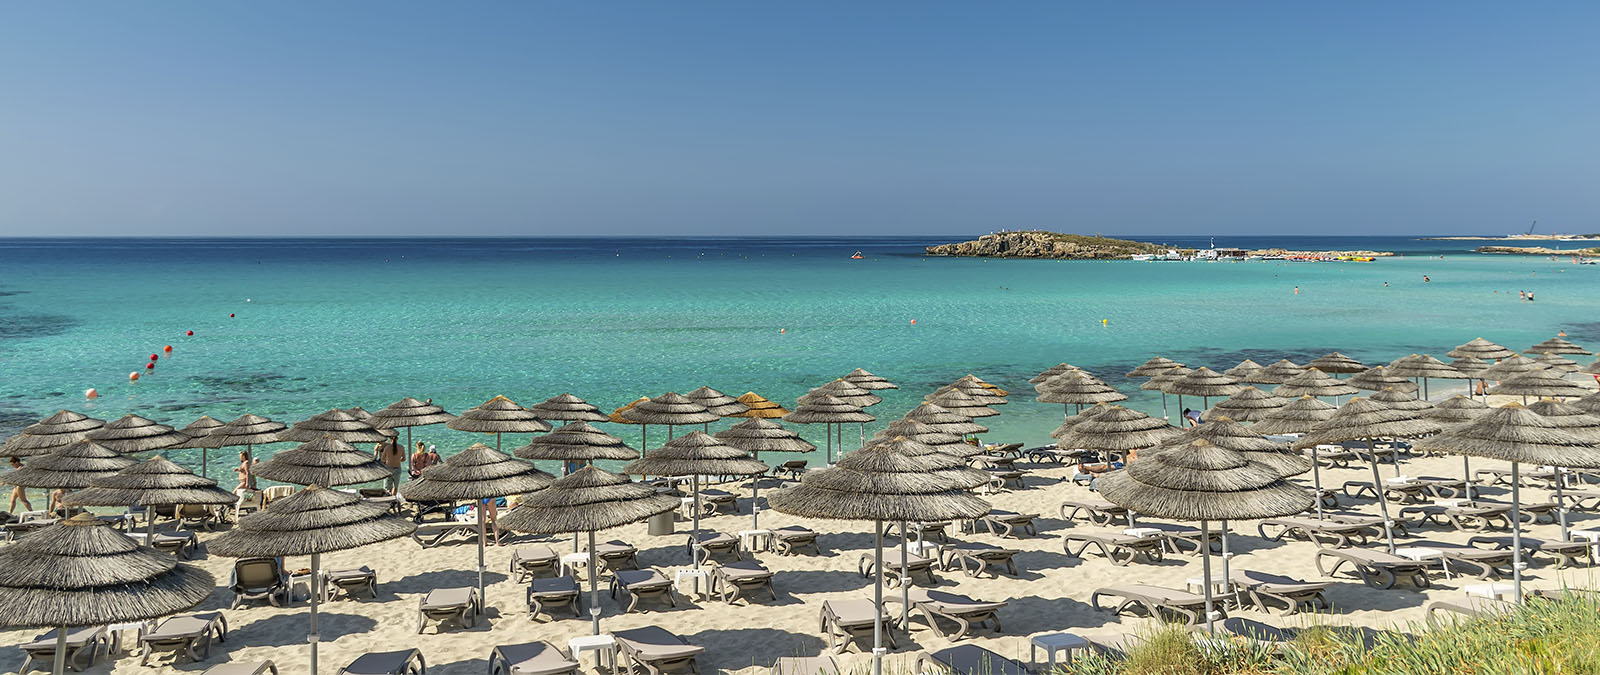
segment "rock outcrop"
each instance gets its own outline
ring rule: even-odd
[[[1168,247],[1144,242],[1040,231],[1012,231],[985,235],[975,240],[926,247],[928,255],[1009,258],[1074,259],[1125,259],[1137,253],[1165,253]]]
[[[1544,247],[1481,246],[1476,249],[1477,253],[1516,255],[1550,255],[1559,256],[1582,255],[1600,255],[1600,249],[1593,248],[1583,249],[1557,249]]]

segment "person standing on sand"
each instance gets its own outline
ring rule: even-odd
[[[12,489],[10,504],[8,510],[13,513],[18,513],[15,508],[18,501],[22,502],[25,511],[32,511],[33,509],[30,502],[27,497],[24,488],[20,486],[16,486]],[[12,470],[20,469],[23,465],[18,457],[12,456],[9,463]]]
[[[391,469],[391,474],[387,483],[387,487],[391,495],[396,494],[401,481],[401,474],[404,469],[405,455],[395,439],[391,439],[380,443],[375,447],[374,452],[376,459]]]
[[[253,466],[259,462],[252,458],[248,451],[241,451],[239,455],[240,464],[234,471],[237,477],[237,486],[234,493],[241,495],[257,489],[253,473]]]
[[[424,442],[417,442],[415,450],[410,457],[410,467],[409,476],[414,480],[420,477],[421,471],[427,467],[427,454]]]

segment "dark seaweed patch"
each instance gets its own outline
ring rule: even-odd
[[[196,385],[209,390],[248,392],[281,390],[292,379],[284,375],[273,373],[249,373],[247,374],[221,375],[196,375],[189,378]]]
[[[79,321],[69,316],[48,314],[24,314],[0,313],[0,340],[24,339],[56,336],[64,334],[78,325]]]

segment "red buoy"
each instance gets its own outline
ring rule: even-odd
[[[151,362],[146,364],[146,368],[147,370],[151,370],[155,367],[155,363]]]
[[[236,314],[230,313],[229,317],[234,319],[235,315]]]
[[[151,354],[150,356],[150,360],[153,361],[157,361],[160,357],[156,354]]]
[[[194,335],[194,331],[190,330],[186,332],[187,337],[188,336],[192,336]]]

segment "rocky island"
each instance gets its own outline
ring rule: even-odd
[[[1481,246],[1480,246],[1474,250],[1479,253],[1490,254],[1517,255],[1539,255],[1562,256],[1570,255],[1591,256],[1600,255],[1600,248],[1559,249],[1546,247]]]
[[[1059,259],[1126,259],[1136,254],[1164,254],[1168,247],[1150,243],[1118,239],[1033,230],[1029,231],[1008,231],[984,235],[975,240],[925,247],[928,255],[979,257]]]

